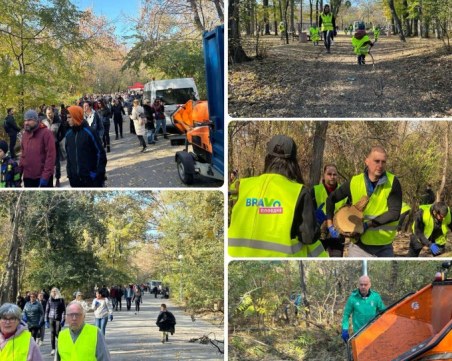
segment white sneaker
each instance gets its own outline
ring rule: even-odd
[[[50,354],[51,356],[55,355],[55,350],[53,349]]]

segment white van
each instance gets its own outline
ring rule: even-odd
[[[199,99],[198,91],[195,82],[193,78],[176,78],[178,79],[156,80],[152,81],[145,84],[143,99],[149,99],[152,104],[157,97],[161,98],[163,102],[165,110],[166,122],[167,126],[173,125],[171,116],[179,106],[184,104],[190,99],[195,100]]]

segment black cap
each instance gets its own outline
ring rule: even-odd
[[[281,158],[290,159],[288,158],[296,159],[296,147],[295,143],[292,138],[284,135],[275,135],[270,140],[267,145],[267,154],[275,156]]]

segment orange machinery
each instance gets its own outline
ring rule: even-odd
[[[427,360],[443,361],[452,360],[452,279],[444,279],[444,273],[439,273],[442,277],[413,294],[408,295],[378,315],[351,337],[348,344],[352,350],[352,356],[349,351],[349,360],[360,361],[388,361]],[[452,262],[446,262],[442,264],[449,267]]]

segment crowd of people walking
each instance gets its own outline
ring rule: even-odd
[[[0,157],[1,171],[0,188],[37,187],[61,187],[61,162],[66,160],[67,176],[71,187],[101,187],[105,186],[108,153],[114,151],[114,145],[110,138],[110,124],[114,123],[115,141],[123,137],[123,127],[124,117],[127,113],[130,120],[130,132],[137,135],[141,152],[146,152],[149,144],[154,144],[158,140],[157,133],[162,130],[163,137],[167,139],[166,122],[163,102],[158,97],[150,106],[150,100],[138,95],[130,96],[119,93],[111,95],[93,95],[85,96],[77,100],[74,105],[68,106],[62,104],[59,108],[54,105],[49,106],[43,105],[35,109],[29,109],[24,112],[22,129],[16,120],[14,108],[8,108],[3,125],[6,139],[0,140]],[[20,143],[20,156],[16,152],[18,143]]]
[[[42,361],[42,356],[40,349],[44,341],[46,329],[50,329],[51,356],[55,356],[57,360],[85,360],[110,361],[110,356],[105,339],[107,324],[113,321],[113,311],[121,311],[121,298],[125,298],[127,302],[127,311],[131,311],[131,302],[135,302],[135,316],[140,310],[140,306],[143,302],[143,294],[146,290],[151,293],[151,288],[146,285],[130,284],[123,286],[95,287],[95,297],[92,301],[91,306],[83,299],[83,295],[79,290],[73,294],[73,299],[67,305],[58,288],[52,288],[50,294],[45,290],[38,292],[27,292],[25,297],[18,295],[16,304],[6,303],[0,306],[0,349],[1,359],[10,360],[9,356],[22,354],[21,360]],[[159,313],[156,317],[156,324],[162,333],[162,343],[168,342],[169,334],[174,334],[175,330],[176,318],[167,308],[166,304],[161,304]],[[86,324],[85,320],[86,312],[94,312],[94,325]],[[77,344],[77,339],[84,340]]]

